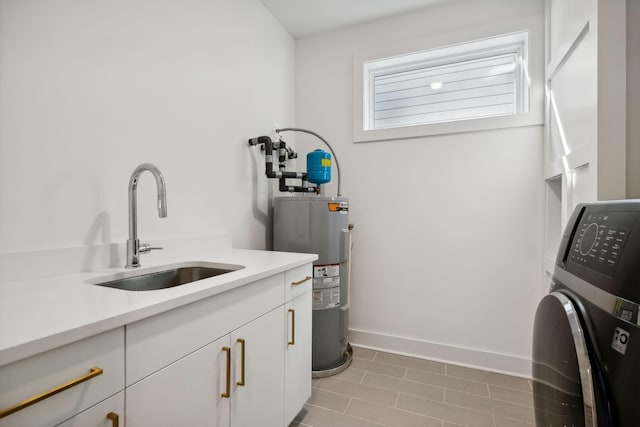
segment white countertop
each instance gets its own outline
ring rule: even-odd
[[[226,291],[316,260],[316,254],[306,254],[237,249],[227,249],[196,256],[172,258],[151,262],[142,261],[143,265],[140,269],[111,268],[97,271],[20,282],[0,283],[0,366],[166,311]],[[183,262],[203,262],[221,264],[242,265],[242,269],[214,277],[171,288],[151,291],[127,291],[94,285],[103,276],[109,277],[115,274],[141,274],[160,270],[159,266],[174,264]]]

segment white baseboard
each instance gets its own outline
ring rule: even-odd
[[[424,359],[463,366],[530,379],[531,375],[531,359],[527,357],[498,353],[431,342],[410,338],[396,336],[354,329],[349,329],[349,342],[354,346],[383,351]]]

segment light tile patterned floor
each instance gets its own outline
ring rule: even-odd
[[[338,375],[313,381],[312,396],[296,419],[289,427],[449,427],[521,427],[534,425],[531,385],[529,380],[436,362],[354,347],[354,360],[350,367]]]

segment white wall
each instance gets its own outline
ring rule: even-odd
[[[236,247],[265,248],[267,235],[268,187],[262,173],[263,157],[248,148],[246,140],[272,128],[274,124],[294,121],[294,41],[258,0],[227,1],[195,0],[168,1],[147,0],[5,0],[0,3],[0,253],[125,241],[127,237],[127,184],[134,167],[148,161],[159,166],[167,181],[168,218],[157,219],[155,183],[150,173],[143,174],[139,187],[139,233],[142,239],[163,238],[231,232]]]
[[[627,9],[634,1],[616,0],[547,0],[547,36],[545,77],[548,97],[544,158],[544,177],[546,182],[545,242],[544,247],[545,283],[549,282],[553,274],[558,245],[564,228],[576,205],[580,203],[624,198],[638,194],[638,174],[634,165],[639,153],[633,132],[638,130],[633,117],[637,83],[634,78],[637,64],[633,52],[633,45],[627,46],[627,40],[631,41],[635,38],[634,25],[626,29],[626,22],[632,22],[637,13]]]
[[[352,343],[522,375],[529,375],[532,320],[540,294],[543,126],[536,126],[367,143],[353,143],[353,73],[353,56],[385,46],[468,30],[489,31],[500,22],[512,22],[532,17],[543,26],[544,5],[542,1],[487,0],[479,3],[471,0],[456,2],[296,41],[296,125],[316,131],[333,145],[343,169],[342,193],[351,199],[351,222],[355,223],[353,256],[350,323]],[[319,145],[310,137],[298,136],[298,148],[301,153]],[[326,192],[335,195],[335,179]]]
[[[627,198],[640,198],[640,168],[638,168],[640,161],[640,118],[640,77],[640,28],[637,24],[640,20],[640,3],[636,0],[627,0],[626,4],[627,14],[626,26],[627,36],[626,40],[627,68],[626,73],[627,95],[626,103],[627,149],[626,157],[627,187]]]

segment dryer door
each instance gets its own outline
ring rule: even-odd
[[[535,318],[533,342],[533,363],[532,367],[534,402],[536,421],[538,426],[571,427],[594,427],[598,425],[594,396],[594,389],[591,364],[581,323],[574,305],[568,297],[558,292],[553,292],[543,298],[538,307]]]

